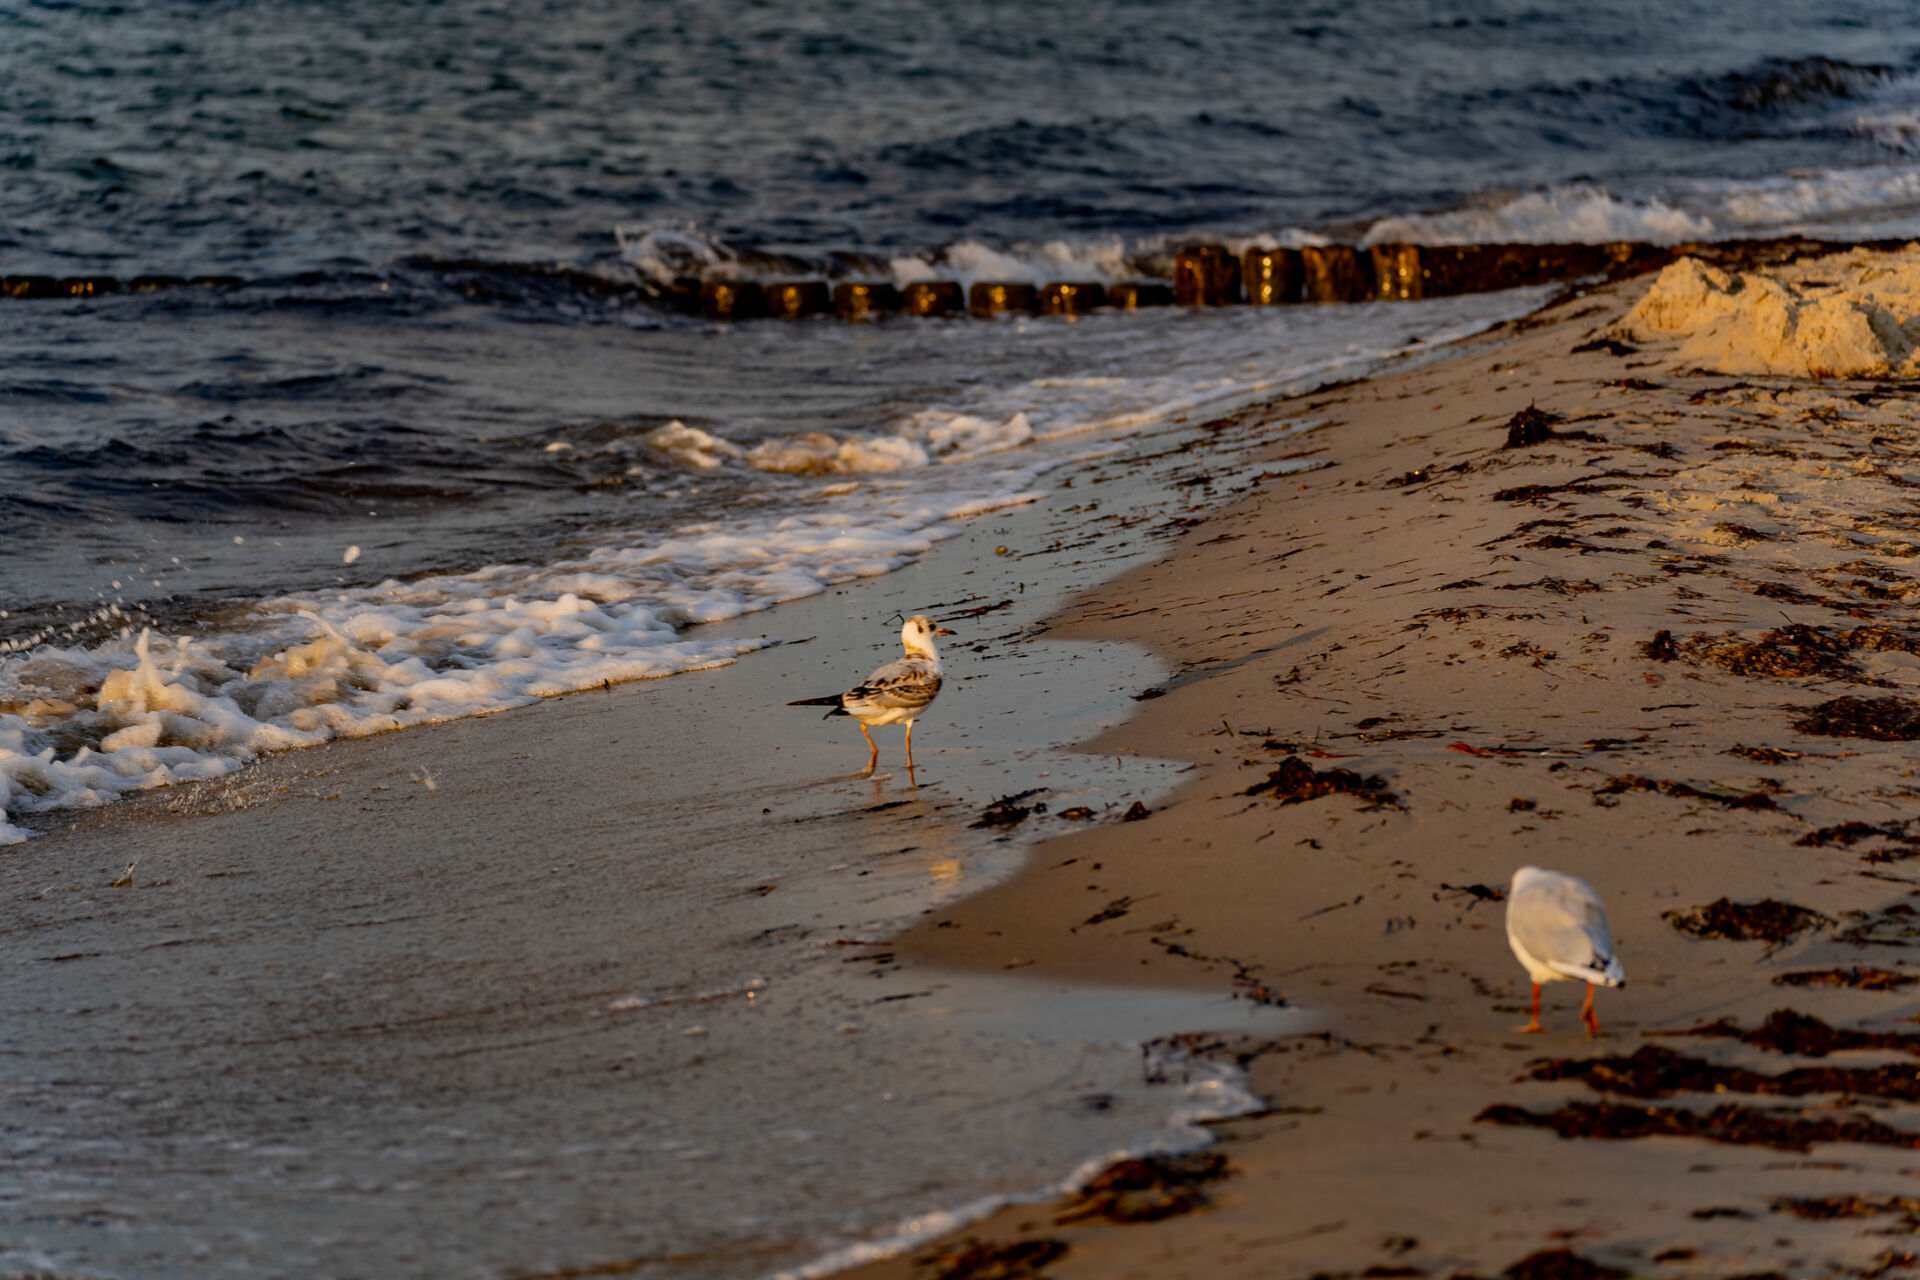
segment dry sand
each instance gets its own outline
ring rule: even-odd
[[[1919,987],[1859,985],[1861,965],[1908,983],[1920,795],[1909,738],[1920,734],[1920,661],[1907,603],[1920,589],[1920,444],[1912,384],[1704,374],[1677,357],[1679,340],[1621,342],[1617,322],[1651,282],[1642,278],[1573,298],[1440,364],[1275,406],[1275,416],[1314,415],[1327,469],[1269,487],[1193,527],[1171,557],[1094,588],[1059,618],[1054,635],[1138,640],[1177,669],[1161,696],[1091,747],[1183,758],[1205,766],[1151,817],[1047,841],[1017,878],[934,915],[898,943],[921,966],[1013,967],[1092,978],[1201,982],[1323,1010],[1332,1030],[1298,1040],[1221,1039],[1213,1051],[1245,1061],[1269,1112],[1219,1126],[1221,1166],[1187,1163],[1191,1186],[1009,1210],[936,1247],[862,1271],[861,1276],[1217,1277],[1460,1275],[1876,1275],[1911,1267],[1920,1197],[1914,1060],[1897,1047],[1813,1057],[1676,1032],[1725,1018],[1751,1029],[1783,1007],[1844,1027],[1908,1033]],[[1605,894],[1630,985],[1598,994],[1602,1038],[1582,1037],[1576,983],[1549,986],[1544,1036],[1519,1035],[1528,989],[1488,893],[1528,862],[1582,875]],[[1821,915],[1774,942],[1689,936],[1669,917],[1722,900],[1789,903]],[[1381,792],[1284,802],[1260,788],[1286,760],[1376,780]],[[1634,1056],[1595,1081],[1530,1079],[1536,1062]],[[1530,405],[1550,416],[1553,438],[1509,449],[1509,424]],[[1792,984],[1789,976],[1837,969],[1856,985]],[[1568,1138],[1530,1122],[1550,1119],[1610,1135]],[[1849,1069],[1847,1077],[1781,1074],[1798,1067]]]

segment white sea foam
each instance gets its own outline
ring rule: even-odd
[[[91,649],[45,646],[0,660],[0,815],[94,806],[139,789],[223,775],[259,754],[502,709],[615,681],[666,675],[730,662],[762,641],[681,637],[689,624],[731,618],[903,565],[957,530],[948,522],[1033,499],[1033,468],[1000,468],[939,489],[870,486],[858,508],[806,504],[786,514],[692,526],[642,546],[611,545],[547,566],[509,565],[352,591],[282,597],[258,603],[220,632],[200,637],[138,634]],[[4,824],[0,843],[25,838],[18,824]]]
[[[1909,166],[1805,172],[1767,181],[1702,186],[1702,197],[1719,202],[1722,221],[1744,232],[1780,233],[1789,231],[1826,232],[1885,223],[1884,235],[1911,234],[1915,225],[1914,206],[1920,203],[1920,170]]]
[[[1656,199],[1628,201],[1597,187],[1576,185],[1529,193],[1475,206],[1441,212],[1386,218],[1373,222],[1361,240],[1363,245],[1386,243],[1454,244],[1467,243],[1528,243],[1638,241],[1669,243],[1709,237],[1716,231],[1711,220]]]

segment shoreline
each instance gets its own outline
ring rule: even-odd
[[[1217,1126],[1227,1170],[1159,1196],[1166,1216],[1117,1227],[1077,1199],[1007,1210],[937,1246],[848,1274],[861,1278],[1018,1274],[1054,1277],[1171,1276],[1599,1274],[1877,1274],[1898,1263],[1897,1242],[1862,1230],[1899,1221],[1912,1108],[1894,1100],[1753,1093],[1750,1081],[1794,1065],[1860,1067],[1907,1057],[1790,1057],[1725,1039],[1670,1035],[1728,1017],[1749,1030],[1782,1007],[1831,1023],[1891,1029],[1915,1012],[1903,930],[1907,815],[1920,798],[1902,743],[1797,729],[1813,706],[1909,693],[1920,681],[1901,615],[1913,548],[1905,384],[1706,374],[1678,367],[1674,341],[1619,341],[1614,328],[1650,278],[1568,298],[1449,361],[1272,405],[1275,417],[1327,417],[1317,436],[1334,465],[1206,516],[1165,558],[1086,592],[1057,618],[1056,634],[1143,643],[1175,669],[1160,696],[1087,750],[1150,750],[1205,766],[1145,821],[1052,839],[1034,849],[1025,871],[897,938],[900,953],[929,968],[997,968],[1015,954],[1062,978],[1171,971],[1307,1003],[1332,1017],[1330,1032],[1289,1041],[1223,1035],[1211,1050],[1246,1067],[1267,1112]],[[1581,874],[1603,892],[1631,984],[1597,994],[1603,1037],[1580,1037],[1577,983],[1546,988],[1547,1035],[1516,1036],[1527,988],[1487,894],[1525,862]],[[1804,907],[1775,940],[1688,936],[1673,920],[1723,899]],[[1374,780],[1378,793],[1283,804],[1262,788],[1285,759]],[[1638,1052],[1651,1092],[1531,1078],[1543,1059],[1569,1069]],[[1550,415],[1554,438],[1504,449],[1509,423],[1531,406]],[[1882,1140],[1807,1125],[1869,1114],[1892,1129]],[[1692,1095],[1665,1051],[1723,1090]],[[1631,1114],[1657,1114],[1655,1132],[1714,1136],[1629,1137]]]
[[[899,924],[1012,870],[1024,833],[1087,805],[1109,822],[1136,800],[1155,803],[1182,767],[1130,752],[1091,755],[1065,746],[1108,729],[1164,671],[1128,644],[1053,643],[1038,621],[1089,575],[1150,557],[1205,492],[1252,485],[1277,469],[1240,458],[1267,430],[1217,423],[1159,427],[1081,467],[1056,499],[978,517],[910,567],[706,630],[713,638],[781,639],[736,665],[270,756],[233,775],[141,794],[80,815],[10,850],[0,869],[18,968],[0,1000],[21,1047],[10,1061],[23,1198],[38,1222],[11,1247],[105,1274],[132,1274],[90,1222],[103,1213],[160,1257],[183,1239],[237,1264],[283,1255],[314,1211],[355,1223],[360,1246],[315,1256],[388,1274],[440,1274],[450,1259],[496,1274],[541,1275],[589,1266],[653,1275],[764,1275],[941,1205],[1028,1193],[1098,1150],[1130,1149],[1184,1105],[1180,1084],[1141,1078],[1137,1042],[1164,1029],[1218,1023],[1211,992],[1155,991],[1146,1011],[1050,979],[906,976],[885,939]],[[867,779],[859,733],[782,702],[848,682],[899,651],[895,610],[954,618],[948,688],[918,736],[918,786],[900,769],[900,732],[881,730],[881,770]],[[819,1186],[788,1230],[826,1234],[797,1257],[781,1239],[780,1194],[753,1200],[727,1180],[737,1158],[782,1171],[786,1187]],[[1038,789],[1047,806],[1013,822],[980,823],[996,800]],[[717,1202],[768,1215],[768,1227],[729,1228],[705,1219]],[[1298,1013],[1231,1006],[1248,1030],[1281,1031]],[[848,1205],[899,1205],[843,1225]],[[643,1222],[618,1207],[638,1200],[655,1206]],[[201,1209],[165,1207],[192,1186]],[[943,1193],[956,1151],[970,1162]],[[1097,1111],[1053,1103],[1101,1097]]]

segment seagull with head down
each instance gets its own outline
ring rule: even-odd
[[[1561,980],[1583,980],[1588,984],[1581,1014],[1590,1037],[1599,1033],[1599,1022],[1593,1010],[1594,985],[1625,986],[1625,972],[1614,952],[1613,938],[1601,898],[1590,885],[1572,875],[1525,865],[1515,872],[1508,893],[1506,925],[1510,946],[1532,980],[1532,1020],[1519,1030],[1530,1033],[1545,1031],[1539,1020],[1541,984]]]

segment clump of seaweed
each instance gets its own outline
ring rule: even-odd
[[[1774,540],[1774,535],[1736,522],[1722,521],[1712,525],[1713,532],[1737,545],[1744,545],[1756,542]]]
[[[1250,795],[1270,793],[1283,805],[1300,803],[1332,794],[1352,794],[1376,806],[1397,805],[1398,797],[1387,786],[1384,778],[1378,775],[1364,776],[1351,770],[1336,767],[1317,772],[1298,757],[1289,757],[1270,773],[1267,780],[1251,787],[1244,793]]]
[[[1844,636],[1837,636],[1821,628],[1800,624],[1792,624],[1764,633],[1757,641],[1743,641],[1734,633],[1717,636],[1697,635],[1688,638],[1682,649],[1690,660],[1714,664],[1736,675],[1787,678],[1819,677],[1856,680],[1863,675],[1862,669],[1847,655],[1852,647]]]
[[[1916,945],[1914,940],[1920,937],[1920,913],[1905,902],[1896,902],[1854,924],[1839,936],[1842,942],[1857,946],[1887,946],[1908,947]],[[1866,861],[1893,861],[1892,857],[1877,857],[1869,854]]]
[[[1122,1160],[1106,1168],[1083,1187],[1076,1202],[1054,1220],[1057,1225],[1098,1217],[1116,1223],[1149,1222],[1184,1214],[1211,1204],[1205,1185],[1229,1175],[1226,1157],[1209,1151],[1176,1156],[1152,1156]]]
[[[999,798],[984,808],[975,821],[968,825],[972,828],[987,828],[1013,826],[1023,821],[1032,814],[1046,812],[1046,803],[1023,805],[1018,802],[1040,794],[1046,788],[1036,788]]]
[[[1772,798],[1763,791],[1741,793],[1705,791],[1686,783],[1673,780],[1658,780],[1631,773],[1611,778],[1594,792],[1596,797],[1632,791],[1654,791],[1674,797],[1699,799],[1733,808],[1755,810],[1772,810],[1778,808]]]
[[[1920,704],[1893,695],[1877,698],[1840,697],[1807,708],[1791,723],[1796,730],[1809,734],[1887,741],[1920,741]]]
[[[1562,415],[1542,410],[1535,405],[1530,405],[1515,414],[1507,424],[1507,437],[1503,449],[1525,448],[1552,441],[1557,435],[1553,424],[1561,420]]]
[[[1566,1059],[1536,1063],[1526,1078],[1543,1081],[1579,1080],[1595,1091],[1641,1098],[1662,1098],[1678,1093],[1737,1093],[1796,1097],[1819,1093],[1838,1093],[1912,1101],[1920,1100],[1920,1078],[1910,1066],[1895,1065],[1865,1068],[1800,1067],[1775,1075],[1715,1063],[1651,1044],[1629,1055],[1580,1060]]]
[[[1804,753],[1766,747],[1749,747],[1742,744],[1736,744],[1721,753],[1742,757],[1757,763],[1772,765],[1782,765],[1803,758]]]
[[[1865,1116],[1807,1118],[1783,1115],[1729,1103],[1704,1112],[1623,1104],[1571,1102],[1552,1112],[1537,1113],[1504,1103],[1488,1107],[1475,1117],[1478,1122],[1547,1128],[1562,1137],[1622,1140],[1658,1136],[1694,1137],[1727,1144],[1763,1146],[1804,1152],[1817,1144],[1844,1142],[1910,1149],[1920,1148],[1920,1134],[1904,1132]]]
[[[1878,823],[1851,820],[1840,824],[1820,828],[1794,841],[1796,847],[1850,847],[1866,839],[1884,837],[1908,843],[1916,843],[1915,838],[1908,833],[1909,820],[1890,820]]]
[[[1772,899],[1737,904],[1723,897],[1715,902],[1686,911],[1669,911],[1662,914],[1679,931],[1697,938],[1740,941],[1757,940],[1777,945],[1810,928],[1833,923],[1831,918],[1810,909]]]
[[[1041,1274],[1041,1269],[1066,1254],[1068,1247],[1064,1242],[1049,1238],[1029,1239],[1006,1244],[992,1244],[970,1237],[958,1245],[924,1255],[915,1260],[918,1267],[935,1268],[933,1280],[1033,1280]]]
[[[1779,975],[1773,979],[1774,985],[1837,987],[1876,991],[1896,990],[1920,981],[1920,976],[1866,966],[1853,966],[1849,968],[1797,971]]]
[[[1639,655],[1650,660],[1664,663],[1676,660],[1680,654],[1671,630],[1661,628],[1651,640],[1642,642],[1635,647]]]
[[[1745,1044],[1772,1052],[1811,1057],[1823,1057],[1834,1052],[1868,1049],[1897,1051],[1920,1057],[1920,1034],[1899,1032],[1873,1032],[1833,1027],[1815,1016],[1784,1008],[1773,1011],[1759,1027],[1745,1031],[1729,1018],[1687,1029],[1681,1035],[1736,1039]]]
[[[1597,1264],[1564,1248],[1536,1252],[1511,1265],[1501,1273],[1501,1280],[1625,1280],[1631,1273],[1625,1270]]]
[[[1887,1214],[1898,1214],[1910,1220],[1920,1217],[1920,1198],[1894,1195],[1872,1199],[1853,1194],[1820,1197],[1783,1197],[1772,1202],[1769,1207],[1772,1211],[1815,1221],[1829,1221]]]

